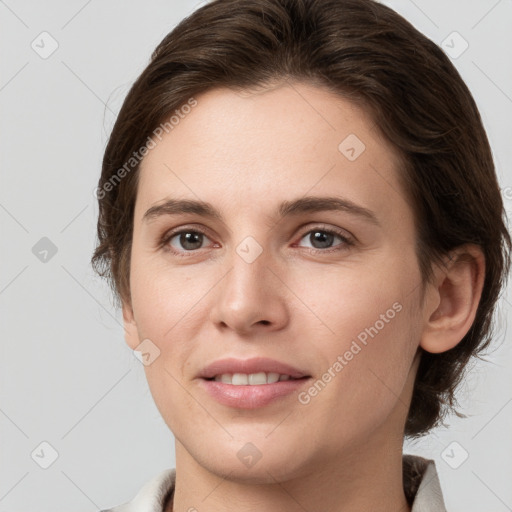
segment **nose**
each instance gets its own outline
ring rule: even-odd
[[[240,335],[248,335],[254,333],[275,331],[283,328],[289,323],[289,315],[286,296],[287,290],[283,273],[271,261],[271,255],[264,250],[254,261],[248,262],[235,251],[230,261],[231,265],[227,273],[216,288],[216,293],[212,298],[214,302],[210,315],[211,321],[220,329],[231,329]]]

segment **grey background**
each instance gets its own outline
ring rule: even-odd
[[[0,41],[1,55],[0,96],[1,163],[0,218],[2,232],[0,286],[1,329],[0,358],[0,511],[91,511],[129,501],[143,484],[163,469],[175,466],[173,438],[152,401],[141,364],[124,343],[120,311],[114,310],[108,286],[93,274],[89,261],[94,245],[97,208],[93,195],[107,138],[127,89],[147,64],[151,51],[179,20],[205,2],[152,0],[133,2],[85,0],[43,2],[0,0]],[[510,335],[505,332],[512,301],[507,293],[500,302],[500,329],[488,362],[475,365],[458,398],[469,419],[451,418],[449,428],[439,429],[420,441],[405,446],[405,451],[435,459],[449,512],[512,511],[512,360]],[[439,45],[444,41],[460,52],[462,41],[449,35],[456,31],[470,44],[466,51],[453,60],[478,102],[493,150],[508,210],[512,201],[512,147],[510,143],[512,108],[512,0],[414,0],[385,1]],[[40,33],[46,30],[59,45],[55,52],[44,60],[30,45],[42,46]],[[40,466],[51,462],[52,448],[40,444],[47,441],[59,456],[46,470]],[[51,49],[51,39],[44,39],[44,50]],[[52,241],[54,253],[43,236]]]

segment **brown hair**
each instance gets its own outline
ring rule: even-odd
[[[120,111],[105,151],[98,191],[99,206],[98,243],[92,261],[97,273],[108,277],[117,298],[130,305],[129,276],[130,256],[139,161],[132,156],[159,125],[194,96],[214,87],[248,90],[290,79],[321,86],[369,108],[374,120],[402,157],[401,179],[414,211],[417,233],[417,254],[424,284],[430,279],[432,264],[455,248],[468,242],[483,247],[486,263],[484,288],[473,325],[463,340],[452,349],[443,353],[422,352],[405,429],[405,436],[418,437],[441,423],[448,410],[454,410],[454,393],[471,356],[478,356],[491,342],[495,305],[509,269],[511,240],[505,224],[506,219],[489,144],[476,104],[456,69],[441,49],[390,8],[370,0],[215,0],[200,8],[179,23],[162,41],[154,51],[150,62],[130,90]]]

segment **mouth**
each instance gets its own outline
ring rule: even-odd
[[[228,358],[215,361],[201,370],[197,377],[209,380],[213,380],[240,385],[265,384],[294,379],[299,379],[310,376],[308,373],[295,367],[277,360],[261,357],[245,359]]]
[[[250,374],[240,373],[233,373],[235,374],[226,373],[220,374],[210,378],[204,378],[208,381],[220,382],[236,386],[254,386],[272,384],[277,382],[303,380],[309,378],[309,376],[300,377],[299,379],[288,374],[280,374],[276,372],[259,372]]]
[[[208,395],[222,405],[238,409],[252,409],[261,408],[279,399],[282,401],[291,397],[302,389],[311,378],[309,373],[282,362],[266,358],[256,358],[247,360],[231,359],[217,360],[202,370],[198,376],[203,386],[201,386]]]

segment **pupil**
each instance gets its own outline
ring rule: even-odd
[[[188,233],[180,235],[181,240],[180,241],[183,247],[189,249],[195,249],[199,248],[201,245],[201,241],[199,237],[202,237],[201,233]],[[198,243],[199,240],[199,247],[193,245]],[[192,244],[192,246],[191,246],[187,244]]]
[[[311,235],[315,237],[314,238],[315,242],[320,242],[321,247],[323,248],[329,246],[332,241],[333,235],[328,233],[322,232],[315,232]],[[327,243],[326,241],[327,238]]]

